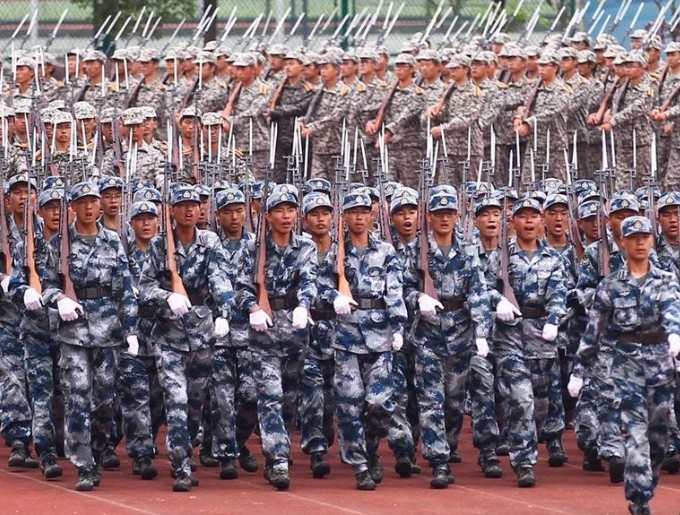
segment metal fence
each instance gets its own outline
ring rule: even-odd
[[[227,45],[245,47],[255,41],[268,41],[282,16],[287,14],[281,31],[272,42],[287,42],[291,47],[300,46],[313,31],[315,36],[306,46],[316,50],[337,30],[339,40],[351,44],[358,34],[366,34],[366,43],[375,42],[382,30],[400,13],[385,44],[392,53],[397,53],[404,43],[416,33],[425,31],[427,26],[434,20],[430,41],[436,46],[440,46],[446,33],[453,35],[460,31],[460,37],[482,33],[485,27],[489,33],[493,23],[487,21],[496,10],[496,4],[485,0],[431,0],[392,0],[251,0],[236,4],[231,0],[217,0],[218,11],[214,21],[218,40],[222,36],[233,14],[237,19],[225,41]],[[67,11],[50,49],[59,55],[70,49],[87,47],[98,28],[93,21],[96,16],[93,5],[103,0],[93,0],[92,5],[62,0],[0,0],[0,48],[6,56],[13,46],[27,48],[47,42],[59,20]],[[566,25],[572,10],[580,4],[571,0],[556,0],[551,2],[540,0],[511,0],[498,7],[497,16],[504,9],[509,19],[503,30],[519,35],[527,25],[539,2],[542,6],[532,39],[537,42],[553,23],[562,6],[566,9],[554,30],[559,30]],[[177,43],[188,40],[194,32],[205,6],[191,3],[176,19],[162,19],[147,45],[163,48],[183,17],[185,21],[176,37]],[[147,9],[135,34],[131,34],[143,5],[151,2],[139,2],[117,43],[118,47],[138,43],[152,9]],[[118,3],[126,7],[109,34],[112,39],[124,25],[131,1],[107,2],[108,12],[116,13]],[[241,41],[243,34],[258,16],[260,20],[252,37],[245,41]],[[13,40],[9,41],[20,22],[25,19],[24,24]],[[472,34],[467,32],[477,19]],[[346,14],[348,18],[338,31]],[[35,23],[28,29],[35,14]]]

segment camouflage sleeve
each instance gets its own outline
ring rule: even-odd
[[[392,113],[396,111],[396,117],[385,126],[385,130],[393,134],[397,133],[405,126],[409,123],[412,118],[420,119],[420,114],[425,108],[425,103],[424,96],[413,93],[409,95],[406,102],[400,102],[398,107],[393,105]]]
[[[573,374],[578,377],[583,377],[594,362],[599,350],[599,343],[603,333],[606,328],[612,308],[612,305],[607,288],[609,281],[604,280],[596,290],[592,308],[590,309],[588,324],[580,342],[575,359],[575,364]]]
[[[680,115],[680,96],[678,96],[674,102],[665,112],[667,120],[671,121],[677,119]]]
[[[258,94],[253,98],[249,98],[247,104],[244,109],[240,109],[231,116],[231,123],[234,125],[241,125],[248,126],[250,118],[253,118],[253,124],[260,123],[266,123],[265,117],[267,110],[267,95],[261,94],[263,95]],[[241,107],[240,102],[238,107]]]
[[[117,253],[118,265],[112,273],[112,290],[120,303],[119,308],[120,316],[123,332],[125,337],[136,333],[138,310],[137,300],[132,287],[132,277],[127,256],[121,242],[117,239]]]
[[[662,319],[662,327],[667,335],[673,334],[680,335],[680,299],[677,294],[680,290],[680,286],[675,276],[673,276],[661,282],[661,290],[659,297],[661,303],[660,307]]]
[[[242,266],[237,277],[236,286],[235,305],[241,312],[248,313],[257,303],[256,288],[253,279],[253,275],[255,264],[255,241],[248,241],[248,247],[244,250]]]
[[[297,294],[299,305],[309,310],[313,304],[318,292],[317,286],[318,266],[316,255],[316,246],[310,241],[302,241],[300,247],[300,252],[298,256],[296,265],[299,271],[299,278]]]
[[[403,297],[406,305],[409,310],[414,312],[418,310],[418,299],[421,293],[422,289],[421,285],[420,274],[417,268],[417,258],[410,256],[403,261],[402,260],[403,274]]]
[[[492,324],[490,299],[481,270],[481,266],[475,248],[471,248],[471,254],[467,260],[466,265],[471,271],[466,298],[471,319],[475,324],[476,338],[489,338],[491,334],[491,328]]]
[[[233,276],[231,268],[235,268],[239,265],[233,262],[229,262],[225,251],[218,237],[215,234],[208,249],[208,280],[210,292],[221,317],[229,319],[234,301],[234,291],[229,277]]]
[[[59,262],[58,245],[59,239],[55,237],[50,242],[48,246],[46,265],[44,269],[43,282],[43,289],[42,296],[44,305],[55,305],[59,296],[63,294],[62,283],[59,274]]]
[[[318,294],[321,299],[327,303],[332,304],[338,296],[339,292],[337,289],[337,281],[335,269],[335,265],[337,260],[336,244],[333,244],[331,251],[327,253],[326,260],[318,267],[317,284]]]
[[[547,323],[555,325],[559,325],[561,320],[566,314],[566,301],[567,289],[563,261],[560,256],[554,261],[556,262],[548,281],[546,293],[546,309],[549,313]]]
[[[441,124],[441,129],[447,133],[451,133],[455,131],[459,131],[467,128],[476,122],[479,117],[480,102],[476,100],[468,100],[464,106],[456,105],[450,105],[451,102],[447,103],[447,108],[446,112],[448,116],[444,115],[445,122]]]
[[[21,308],[23,308],[23,297],[25,292],[28,288],[28,280],[24,263],[24,259],[23,242],[19,242],[14,248],[12,254],[12,264],[9,285],[9,296],[15,304]]]
[[[623,123],[631,123],[640,117],[647,117],[652,108],[653,96],[651,95],[642,93],[638,95],[633,102],[628,103],[618,112],[612,117],[610,122],[613,128],[614,127]]]
[[[531,125],[535,123],[541,126],[550,122],[555,116],[562,116],[563,117],[572,96],[565,92],[561,93],[555,93],[553,101],[549,103],[544,104],[540,110],[535,110],[530,117],[524,120]]]
[[[598,274],[597,269],[593,255],[594,253],[592,248],[588,246],[585,251],[579,267],[578,277],[575,290],[576,297],[580,305],[587,310],[591,305],[598,283]]]
[[[278,104],[272,111],[272,118],[287,117],[300,117],[305,115],[315,91],[311,90],[305,92],[297,98],[295,102],[286,105]],[[276,88],[272,88],[272,95],[275,94]]]
[[[386,251],[385,262],[385,287],[386,289],[384,297],[388,314],[392,328],[392,332],[397,333],[403,333],[403,328],[407,321],[407,312],[403,297],[403,269],[402,264],[393,247],[387,244],[384,245],[390,249]]]
[[[308,124],[307,128],[317,133],[327,131],[331,131],[333,126],[337,124],[341,124],[342,120],[346,115],[348,104],[345,100],[349,97],[338,96],[333,104],[332,109],[321,113],[315,111],[314,121]]]
[[[161,276],[166,271],[165,256],[165,245],[161,238],[156,238],[151,245],[151,250],[149,255],[143,266],[139,282],[140,304],[152,304],[160,306],[164,304],[172,292],[161,287],[160,282]]]

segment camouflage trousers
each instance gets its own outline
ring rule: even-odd
[[[399,182],[403,185],[411,188],[418,189],[420,177],[420,167],[418,160],[422,158],[422,149],[417,146],[409,146],[402,144],[396,146],[392,145],[389,146],[389,167],[388,180]]]
[[[243,447],[253,431],[257,422],[257,390],[253,373],[253,361],[251,352],[246,348],[219,346],[214,348],[210,388],[210,393],[212,417],[212,452],[215,458],[222,460],[235,460],[239,455],[239,449]]]
[[[336,179],[336,162],[332,153],[320,153],[314,152],[312,157],[311,170],[311,178],[324,178],[329,180],[334,183]]]
[[[638,503],[649,501],[652,497],[659,480],[661,466],[665,457],[669,439],[669,417],[674,396],[673,367],[666,342],[656,345],[646,345],[626,344],[619,342],[616,349],[612,370],[612,376],[621,400],[621,418],[626,450],[624,475],[626,499]]]
[[[394,406],[392,398],[392,352],[357,354],[336,349],[335,356],[335,391],[338,421],[338,432],[340,449],[342,460],[353,467],[355,474],[368,469],[367,462],[367,455],[377,453],[380,439],[388,435],[389,426]]]
[[[326,453],[335,440],[335,426],[334,421],[335,405],[333,393],[333,380],[335,369],[335,363],[333,359],[321,359],[308,353],[305,357],[300,388],[300,405],[299,410],[301,426],[301,449],[307,454],[318,452]]]
[[[115,347],[91,348],[62,344],[59,364],[65,403],[65,455],[75,467],[90,467],[99,462],[103,450],[110,435],[119,349]]]
[[[536,464],[538,449],[534,401],[534,395],[531,372],[531,361],[514,353],[498,353],[497,358],[498,389],[504,400],[505,412],[504,416],[510,450],[510,456],[511,464],[515,467],[525,464]]]
[[[167,442],[168,456],[174,468],[183,470],[189,475],[192,440],[198,435],[202,414],[202,409],[210,376],[212,348],[186,352],[177,350],[165,344],[159,344],[156,349],[156,363],[159,381],[163,392],[168,429]]]
[[[530,359],[531,378],[532,382],[537,430],[543,439],[548,440],[562,436],[565,425],[565,416],[562,398],[560,361],[556,358],[551,359]]]
[[[416,387],[416,355],[413,349],[406,351],[402,350],[393,354],[393,375],[393,392],[394,410],[392,415],[388,438],[389,445],[395,456],[414,456],[420,432],[418,417],[418,403]]]
[[[33,413],[32,430],[35,449],[39,456],[45,453],[56,453],[56,442],[63,439],[63,396],[61,390],[59,378],[59,361],[60,351],[57,343],[36,338],[34,334],[24,333],[21,337],[21,341],[24,347],[24,360],[30,395],[31,407]]]
[[[266,459],[267,466],[275,470],[288,470],[288,461],[290,454],[290,436],[294,428],[296,412],[296,404],[303,362],[303,354],[296,354],[284,357],[268,355],[252,351],[254,376],[257,388],[257,409],[263,453]]]
[[[595,377],[590,377],[585,379],[583,387],[576,405],[575,421],[577,440],[577,444],[582,451],[597,446],[599,456],[605,459],[624,456],[624,444],[621,432],[620,405],[620,398],[612,384],[601,380]]]
[[[468,392],[470,399],[471,416],[472,420],[473,442],[474,446],[481,451],[495,450],[499,443],[499,428],[495,413],[495,379],[493,362],[494,358],[490,356],[484,357],[474,354],[470,361],[470,368]]]
[[[676,191],[680,189],[680,131],[677,130],[672,133],[670,150],[668,154],[668,160],[667,165],[665,168],[665,175],[662,190],[667,191]]]
[[[122,427],[125,438],[127,455],[134,459],[145,457],[154,458],[154,444],[155,438],[164,420],[164,411],[163,394],[159,380],[154,356],[141,356],[133,357],[128,354],[124,353],[120,356],[118,386],[118,398],[122,414]]]
[[[635,175],[632,179],[632,187],[631,184],[631,173],[634,163],[632,141],[620,140],[616,139],[616,176],[615,187],[616,191],[627,190],[633,191],[644,184],[644,179],[650,177],[651,169],[651,160],[650,145],[637,145],[636,150],[637,157],[636,162]],[[677,172],[677,168],[670,168],[673,164],[673,150],[669,158],[668,172],[666,178],[667,184],[673,184],[679,187],[678,177],[673,178],[672,170]],[[677,160],[675,166],[680,164]]]
[[[16,328],[12,328],[2,325],[0,329],[0,365],[2,380],[0,384],[0,433],[9,444],[15,440],[27,441],[31,436],[32,416],[28,398],[26,375],[24,365],[24,348]]]

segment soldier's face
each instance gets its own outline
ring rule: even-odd
[[[594,51],[595,55],[595,60],[597,64],[601,66],[606,64],[606,59],[604,56],[605,50],[596,50]]]
[[[365,234],[369,229],[372,224],[371,219],[372,221],[371,209],[368,207],[356,207],[346,210],[343,214],[343,218],[346,223],[349,232],[355,235]]]
[[[548,80],[548,81],[552,80],[556,77],[557,67],[556,65],[538,65],[539,76],[544,80]]]
[[[16,66],[16,82],[22,84],[28,83],[32,80],[34,73],[33,68],[29,66]]]
[[[317,66],[313,62],[312,64],[306,65],[304,69],[303,75],[306,80],[311,81],[315,81],[319,76],[319,70]]]
[[[637,38],[631,38],[631,48],[635,50],[641,48],[642,44],[642,40]]]
[[[112,141],[112,124],[110,123],[105,123],[101,125],[102,129],[102,134],[105,140],[108,141]]]
[[[450,209],[443,209],[428,213],[428,221],[434,234],[441,237],[446,237],[453,233],[456,224],[459,218],[457,211]]]
[[[238,79],[242,82],[246,84],[250,84],[254,80],[256,76],[256,72],[255,67],[251,66],[246,66],[242,67],[237,67],[237,73]]]
[[[425,79],[430,80],[434,80],[438,76],[440,68],[439,64],[432,60],[424,60],[419,62],[419,68],[421,73]]]
[[[218,220],[221,227],[228,237],[237,237],[241,235],[245,221],[246,215],[246,208],[244,204],[236,204],[224,207],[218,211]]]
[[[377,62],[375,66],[376,70],[384,70],[387,68],[388,64],[389,56],[386,54],[379,54],[379,57]]]
[[[55,138],[58,143],[65,144],[69,144],[71,137],[71,127],[70,123],[61,123],[57,125]]]
[[[87,61],[82,63],[84,67],[85,73],[90,79],[95,79],[99,78],[102,74],[103,70],[102,71],[103,65],[98,61]]]
[[[266,213],[266,218],[271,227],[272,231],[279,234],[288,234],[293,228],[295,224],[297,212],[297,207],[293,204],[286,202],[276,206]]]
[[[527,71],[532,72],[536,71],[538,67],[537,63],[538,57],[536,56],[531,56],[533,57],[528,57],[526,61],[526,67]]]
[[[452,79],[457,82],[462,82],[467,80],[467,76],[468,68],[466,67],[458,66],[454,68],[450,68],[450,71]]]
[[[9,196],[9,205],[8,205],[10,212],[19,215],[23,215],[25,212],[26,201],[28,197],[29,188],[27,184],[17,184],[11,189]]]
[[[482,79],[487,76],[488,66],[484,63],[476,61],[471,64],[471,74],[472,78],[477,79]]]
[[[298,60],[294,59],[286,59],[285,62],[285,73],[288,78],[295,79],[301,76],[304,67]]]
[[[185,117],[180,120],[179,126],[182,136],[186,138],[191,138],[194,133],[194,129],[198,122],[192,117]]]
[[[192,202],[182,202],[172,207],[171,210],[172,215],[175,220],[178,227],[187,228],[195,226],[198,221],[200,212],[200,202],[190,201]]]
[[[142,74],[146,77],[153,76],[157,73],[158,65],[157,61],[149,61],[140,63],[141,70]]]
[[[540,229],[543,222],[541,213],[538,212],[532,209],[521,209],[513,215],[513,225],[516,231],[517,237],[524,241],[532,241],[538,238]]]
[[[207,224],[209,215],[210,197],[201,196],[198,224]]]
[[[278,71],[283,69],[284,67],[284,60],[283,56],[275,55],[277,56],[269,56],[270,66],[270,68],[274,71]]]
[[[128,134],[131,134],[133,141],[139,143],[143,140],[145,127],[144,123],[139,124],[135,124],[125,126],[129,132]]]
[[[563,73],[569,73],[573,72],[576,68],[576,59],[570,58],[565,58],[563,59],[562,59],[560,68]]]
[[[638,212],[628,209],[623,209],[610,214],[607,220],[610,227],[614,236],[618,239],[620,239],[622,234],[621,229],[621,225],[624,220],[629,217],[638,215]]]
[[[117,188],[108,188],[101,193],[101,206],[103,214],[108,217],[116,217],[120,212],[122,200],[122,191]]]
[[[59,231],[59,226],[61,210],[61,200],[51,200],[42,206],[39,210],[39,214],[43,220],[45,226],[48,231],[53,233]]]
[[[327,63],[320,66],[320,72],[322,79],[326,82],[331,82],[337,80],[339,73],[339,68],[331,64]]]
[[[479,230],[482,237],[489,238],[498,237],[500,232],[501,214],[501,209],[496,207],[488,207],[479,212],[475,218],[475,225]]]
[[[660,52],[659,50],[654,48],[651,48],[647,50],[648,59],[649,63],[655,63],[659,61],[660,56]]]
[[[370,75],[374,73],[375,69],[375,64],[373,60],[369,59],[361,59],[359,65],[359,71],[361,75]]]
[[[343,60],[341,67],[341,73],[343,77],[353,77],[357,74],[358,70],[358,64],[351,60]]]
[[[626,74],[631,80],[635,80],[640,78],[645,73],[645,69],[642,65],[635,63],[627,63],[626,70]]]
[[[26,129],[28,125],[28,115],[21,114],[23,115],[18,115],[15,119],[15,129],[18,133],[22,134],[26,134]]]
[[[399,81],[403,81],[408,79],[412,77],[414,69],[413,66],[405,64],[397,64],[395,68],[395,75]]]
[[[673,68],[677,67],[680,63],[680,52],[670,52],[668,53],[667,54],[667,62],[669,66],[669,67]]]
[[[677,242],[680,237],[679,210],[677,206],[668,206],[670,207],[665,207],[659,210],[658,222],[665,237],[672,242]]]
[[[586,50],[589,48],[589,47],[588,43],[584,41],[580,41],[572,44],[573,48],[574,48],[579,51]]]
[[[391,222],[400,237],[406,240],[412,240],[416,236],[418,220],[418,211],[416,207],[407,205],[400,208],[394,213],[391,216]]]
[[[76,217],[76,222],[86,226],[90,226],[95,225],[101,211],[101,206],[100,199],[94,196],[88,195],[89,196],[82,197],[71,203],[71,205]]]
[[[136,238],[145,242],[149,241],[157,234],[159,221],[158,222],[158,217],[152,214],[144,213],[146,214],[141,214],[133,218],[130,223]]]
[[[650,234],[643,234],[639,233],[630,236],[623,239],[623,248],[626,254],[627,260],[630,262],[642,262],[648,259],[653,243],[653,236]]]
[[[305,226],[312,236],[321,237],[327,235],[330,231],[332,223],[332,211],[330,208],[323,206],[312,210],[304,217]]]
[[[590,63],[581,63],[577,65],[577,70],[580,75],[584,77],[588,78],[592,76],[592,72],[591,65]]]
[[[544,219],[548,234],[554,237],[560,237],[565,236],[568,225],[569,212],[567,207],[562,205],[555,205],[544,211]]]
[[[579,228],[585,232],[586,238],[588,242],[592,242],[598,240],[599,238],[598,220],[597,216],[592,216],[587,218],[579,220],[578,223]]]

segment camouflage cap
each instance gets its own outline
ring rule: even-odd
[[[221,209],[228,206],[238,204],[245,204],[246,202],[245,196],[243,192],[236,188],[226,188],[218,192],[215,198],[216,209],[220,210]]]
[[[204,114],[203,114],[201,119],[204,126],[213,126],[222,124],[222,117],[221,113],[217,112],[209,112]]]
[[[162,203],[163,201],[162,195],[158,189],[150,187],[144,187],[138,190],[134,193],[133,200],[134,202],[143,201],[147,201],[157,203]]]
[[[400,209],[405,206],[416,206],[417,208],[419,202],[418,195],[414,195],[408,192],[404,192],[398,196],[394,196],[390,204],[390,214],[394,214]]]
[[[663,46],[663,42],[660,36],[656,35],[649,40],[648,45],[648,49],[652,49],[652,48],[660,51],[664,48]]]
[[[428,202],[428,212],[434,212],[444,210],[451,210],[458,211],[458,205],[457,196],[451,194],[445,193],[439,193],[431,196]]]
[[[378,54],[374,48],[366,47],[361,47],[356,50],[356,54],[359,59],[367,59],[377,61],[378,57]]]
[[[308,51],[304,54],[310,65],[311,64],[317,65],[320,58],[321,57],[319,53],[310,51]]]
[[[170,203],[171,206],[175,206],[181,203],[186,202],[191,202],[200,203],[200,198],[198,190],[195,187],[183,185],[176,188],[171,192]]]
[[[128,60],[137,61],[139,57],[140,53],[142,49],[140,46],[134,45],[136,46],[129,46],[126,48]]]
[[[62,111],[54,111],[52,118],[52,124],[57,125],[66,123],[71,124],[73,120],[71,113]]]
[[[610,45],[605,52],[604,55],[605,58],[610,58],[614,59],[621,54],[626,53],[626,49],[623,47],[619,45]]]
[[[389,57],[390,54],[386,46],[382,45],[375,47],[376,52],[380,55],[384,55]]]
[[[116,61],[124,61],[128,60],[128,54],[126,50],[124,49],[116,49],[111,57],[111,60]]]
[[[680,207],[680,192],[668,192],[659,198],[657,205],[657,211],[667,207]]]
[[[284,56],[288,54],[290,50],[289,47],[283,44],[272,44],[267,50],[267,54],[271,56]]]
[[[533,190],[528,195],[529,198],[537,200],[542,206],[546,200],[548,195],[544,191],[540,190]]]
[[[579,205],[578,210],[578,219],[581,220],[596,216],[601,212],[602,206],[601,202],[597,200],[589,200]]]
[[[430,190],[429,195],[429,199],[435,195],[440,194],[448,194],[452,195],[457,196],[457,192],[454,186],[443,184],[434,187]]]
[[[58,188],[64,189],[65,184],[63,176],[46,176],[43,182],[43,189],[46,190]]]
[[[604,51],[608,49],[609,43],[606,39],[602,38],[598,38],[592,45],[592,49],[594,52],[599,51]]]
[[[469,67],[471,62],[470,57],[462,53],[458,53],[450,57],[450,59],[445,68],[452,69],[462,67]]]
[[[320,55],[316,62],[320,66],[326,64],[330,64],[336,66],[340,66],[342,63],[342,55],[334,52],[326,52]]]
[[[42,52],[38,54],[42,57],[42,61],[45,65],[49,65],[56,66],[60,64],[60,60],[58,60],[55,54],[50,52]]]
[[[484,209],[491,208],[495,208],[502,209],[501,199],[495,197],[485,197],[477,199],[474,203],[474,215],[476,216],[480,214]]]
[[[471,57],[470,58],[471,65],[475,63],[483,63],[488,65],[489,63],[489,57],[486,51],[479,51],[479,52],[473,53]]]
[[[291,184],[283,183],[281,184],[275,184],[272,189],[272,193],[293,193],[296,197],[299,196],[299,192],[296,186]]]
[[[578,55],[578,51],[575,48],[571,47],[563,47],[565,48],[561,48],[558,52],[559,59],[563,60],[564,59],[569,58],[573,59],[577,59]]]
[[[190,117],[194,117],[199,119],[199,121],[202,117],[201,111],[196,107],[196,106],[192,105],[187,107],[181,111],[181,116],[180,118]]]
[[[94,61],[99,61],[105,63],[107,59],[104,53],[98,50],[89,50],[84,53],[81,59],[83,62]]]
[[[403,187],[404,186],[400,183],[395,181],[390,181],[385,184],[384,188],[384,192],[385,196],[387,199],[391,198],[396,190]]]
[[[538,182],[538,188],[546,193],[565,192],[566,190],[564,183],[561,179],[549,177]]]
[[[634,216],[627,218],[622,222],[621,227],[622,236],[625,238],[638,234],[652,234],[654,233],[651,222],[647,217],[639,216]]]
[[[440,64],[441,58],[439,54],[436,50],[426,48],[420,50],[416,57],[416,61],[421,61],[430,60]]]
[[[640,201],[649,199],[650,188],[655,200],[661,198],[661,191],[656,183],[650,187],[648,186],[644,186],[640,187],[635,190],[635,195]]]
[[[143,117],[146,119],[153,119],[157,118],[157,114],[155,108],[149,105],[143,105],[145,106],[140,106],[139,108],[142,112]]]
[[[88,102],[84,101],[74,103],[73,108],[76,121],[77,120],[91,119],[96,118],[96,110],[94,106]]]
[[[54,116],[58,111],[54,109],[48,107],[46,108],[41,109],[40,114],[40,118],[42,122],[46,124],[49,123],[53,123]],[[0,115],[2,113],[1,109],[0,111]]]
[[[98,186],[100,193],[108,189],[123,189],[125,184],[124,180],[118,176],[101,176],[98,183]]]
[[[355,63],[359,63],[359,58],[353,50],[351,51],[347,51],[343,53],[342,57],[342,61],[350,61]]]
[[[535,58],[540,57],[541,53],[540,49],[535,46],[531,45],[525,47],[524,50],[526,54],[527,58]]]
[[[578,193],[577,202],[579,205],[586,201],[591,200],[600,200],[604,197],[594,188],[588,189],[583,190]]]
[[[232,64],[233,66],[238,67],[248,67],[256,65],[256,61],[253,57],[251,53],[237,53],[235,59]]]
[[[215,40],[211,40],[211,41],[206,42],[203,47],[203,50],[208,52],[212,52],[218,47],[219,43],[219,42]]]
[[[62,110],[62,111],[66,110],[66,105],[64,100],[62,99],[57,99],[52,101],[48,104],[49,109],[50,108],[56,110]]]
[[[22,66],[31,68],[32,69],[36,66],[36,62],[33,58],[26,56],[22,57],[20,57],[16,59],[15,64],[16,67],[22,67]]]
[[[638,200],[635,196],[630,193],[622,193],[618,193],[614,195],[609,204],[609,216],[615,212],[625,210],[631,210],[636,212],[640,212],[640,205]]]
[[[593,180],[589,179],[578,179],[573,182],[572,187],[574,191],[578,194],[582,191],[591,190],[596,190],[597,188],[596,184]]]
[[[355,191],[345,194],[343,200],[342,211],[345,212],[351,209],[359,207],[365,207],[370,209],[372,206],[372,201],[369,194],[364,192]]]
[[[578,43],[585,42],[590,43],[590,35],[586,32],[582,31],[578,31],[574,33],[574,35],[569,39],[573,43]]]
[[[201,51],[197,56],[194,62],[196,65],[215,64],[216,62],[215,56],[210,52],[205,52]]]
[[[275,188],[273,192],[267,197],[266,206],[267,212],[280,205],[286,203],[292,204],[297,207],[298,205],[298,195],[285,189],[283,190]]]
[[[51,188],[53,189],[48,189],[41,192],[38,198],[38,208],[42,208],[48,203],[52,201],[57,201],[61,202],[64,197],[64,192],[63,188]]]
[[[305,216],[313,210],[317,208],[322,207],[327,208],[333,210],[333,205],[328,195],[324,193],[320,192],[312,192],[304,197],[302,203],[302,207],[303,215]]]
[[[184,58],[187,59],[196,59],[201,52],[202,52],[202,48],[192,45],[190,45],[184,49]]]
[[[411,55],[406,53],[401,53],[399,54],[398,54],[394,61],[395,66],[396,65],[405,65],[416,66],[416,62],[415,57]]]
[[[390,196],[392,200],[396,199],[402,196],[414,196],[417,198],[419,197],[419,193],[415,189],[401,185],[393,190]],[[387,198],[387,193],[385,190],[385,195]],[[384,189],[387,190],[387,185]]]
[[[137,107],[133,107],[124,110],[122,114],[122,119],[125,126],[140,124],[144,123],[145,119],[144,113],[141,108]]]
[[[648,36],[648,31],[644,29],[637,29],[631,34],[630,39],[644,39]]]
[[[163,57],[164,62],[165,61],[172,60],[183,60],[184,58],[184,53],[179,49],[175,48],[172,48],[168,49]]]
[[[229,47],[225,45],[219,45],[213,52],[216,58],[224,56],[230,56],[232,53],[232,49]]]
[[[670,41],[667,45],[664,51],[668,54],[669,53],[680,52],[680,42],[674,41]]]
[[[36,190],[38,190],[37,183],[34,178],[29,178],[27,174],[23,173],[18,174],[14,175],[8,180],[7,189],[10,192],[14,186],[21,184],[29,184]]]
[[[100,115],[100,122],[101,124],[105,124],[112,123],[113,121],[113,116],[115,113],[115,109],[112,107],[102,108]]]
[[[412,41],[408,40],[410,41],[403,42],[399,50],[400,53],[407,53],[409,54],[418,51],[420,47],[419,46],[416,42]]]
[[[199,197],[203,198],[206,197],[211,197],[212,195],[212,191],[210,187],[205,184],[197,184],[194,186],[198,193],[199,193]]]
[[[25,98],[18,98],[14,100],[14,108],[15,114],[31,114],[32,110],[32,100]]]
[[[153,202],[145,201],[136,201],[138,202],[133,202],[129,209],[129,219],[131,220],[140,215],[147,215],[158,216],[158,211],[157,207]]]
[[[555,52],[543,52],[536,63],[539,65],[558,65],[561,60],[560,56]]]
[[[305,184],[305,191],[309,193],[315,192],[319,192],[323,193],[330,194],[331,190],[331,185],[330,181],[324,178],[316,178],[308,180]]]
[[[493,44],[498,44],[503,45],[511,41],[511,37],[506,33],[502,32],[497,32],[491,40],[492,45]]]
[[[354,190],[354,191],[359,192],[367,193],[372,199],[379,200],[380,198],[380,193],[379,191],[376,187],[364,186]]]
[[[89,196],[93,196],[101,199],[101,195],[97,185],[91,181],[83,181],[85,182],[80,182],[74,185],[73,186],[70,191],[70,202],[74,202],[81,198]]]
[[[590,50],[582,50],[578,52],[577,59],[577,63],[580,64],[591,63],[595,63],[596,59],[596,56],[594,52]]]
[[[527,55],[524,49],[517,44],[513,43],[509,43],[504,45],[499,54],[499,57],[503,57],[510,58],[518,57],[522,59],[526,59]],[[484,52],[479,52],[480,55]]]
[[[144,48],[140,51],[138,61],[143,62],[160,61],[160,50],[153,48]]]
[[[229,182],[225,180],[218,179],[213,182],[212,187],[214,195],[215,194],[226,189],[230,188],[231,186]]]
[[[569,206],[569,199],[565,194],[561,193],[551,193],[547,195],[547,196],[543,204],[543,208],[547,210],[551,207],[557,205],[564,205]]]
[[[630,63],[637,64],[641,66],[647,66],[648,60],[647,55],[642,51],[636,51],[634,50],[623,55],[622,59],[624,63]]]
[[[512,212],[513,216],[518,212],[523,209],[530,209],[542,213],[542,208],[541,204],[538,199],[532,198],[523,198],[525,199],[520,199],[513,204]]]

